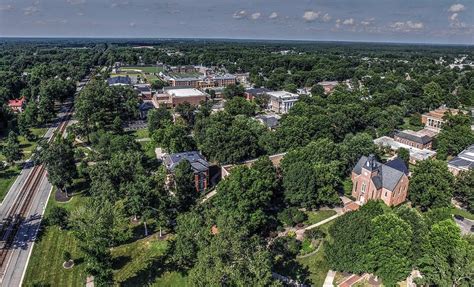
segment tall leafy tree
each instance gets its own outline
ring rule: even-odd
[[[13,164],[16,161],[21,159],[22,155],[16,133],[12,131],[9,132],[6,143],[4,147],[3,148],[2,152],[6,159],[6,160],[9,164]]]
[[[456,115],[451,115],[449,114],[445,116],[446,121],[443,125],[440,133],[437,138],[437,157],[441,159],[445,158],[449,155],[456,155],[471,144],[474,144],[474,133],[471,129],[471,120],[469,116],[461,113]]]
[[[174,189],[174,194],[178,210],[183,211],[189,210],[189,209],[195,202],[199,195],[198,191],[196,190],[194,177],[194,173],[189,162],[186,160],[182,160],[175,168],[173,173]]]
[[[468,211],[474,212],[474,170],[471,170],[463,172],[457,176],[456,181],[454,188],[454,195],[457,200],[461,202]]]
[[[169,123],[164,127],[157,130],[152,134],[152,138],[157,145],[163,148],[170,153],[175,153],[194,150],[196,146],[193,138],[189,134],[187,127],[181,124],[175,124]]]
[[[66,192],[67,196],[67,188],[72,185],[74,177],[77,177],[77,170],[74,157],[74,152],[71,143],[59,137],[58,138],[41,151],[40,160],[45,166],[48,172],[48,177],[49,181],[61,191]]]
[[[450,206],[450,201],[453,194],[453,190],[454,178],[449,171],[445,162],[434,160],[425,160],[418,163],[414,170],[413,175],[410,181],[409,192],[409,197],[413,205],[418,206],[425,210],[429,208],[445,207]]]
[[[148,122],[148,129],[150,134],[152,134],[157,130],[163,128],[173,121],[173,118],[170,112],[164,107],[161,107],[157,109],[153,109],[149,111],[147,116]]]
[[[459,228],[450,218],[433,225],[427,237],[427,241],[424,248],[424,255],[420,260],[418,265],[422,275],[421,283],[436,286],[472,286],[474,282],[474,268],[473,264],[474,260],[474,246],[461,236]]]

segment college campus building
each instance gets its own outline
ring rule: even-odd
[[[455,176],[459,174],[460,172],[469,170],[474,169],[474,145],[471,145],[460,153],[455,157],[448,162],[448,167],[449,169]]]
[[[451,109],[443,107],[442,107],[435,110],[429,112],[422,115],[422,122],[425,126],[425,128],[430,130],[436,133],[439,133],[444,122],[443,117],[444,117],[446,113],[451,112],[451,114],[455,115],[459,113],[459,110],[455,109]]]
[[[399,205],[405,201],[407,196],[409,182],[408,175],[408,170],[405,164],[401,159],[397,158],[384,164],[377,162],[374,155],[362,156],[352,171],[351,179],[353,184],[352,195],[356,200],[358,204],[362,205],[371,200],[383,200],[389,206]]]
[[[162,93],[158,93],[153,96],[153,103],[156,108],[163,107],[175,107],[180,104],[187,102],[194,106],[198,106],[203,101],[207,101],[207,94],[201,91],[194,88],[164,88]]]
[[[325,94],[328,94],[332,92],[339,83],[338,81],[323,81],[318,83],[318,85],[321,85],[323,87]]]
[[[416,132],[411,130],[402,130],[404,131],[397,132],[394,136],[394,140],[396,141],[407,145],[413,147],[420,149],[430,149],[432,148],[432,144],[433,138],[425,134]]]
[[[132,85],[132,81],[130,77],[128,76],[117,76],[106,79],[109,86],[117,86]]]
[[[175,67],[167,67],[165,71],[159,74],[162,79],[167,82],[172,87],[190,87],[198,89],[203,89],[215,87],[224,87],[233,84],[237,84],[237,77],[233,75],[229,74],[216,74],[213,69],[201,66],[179,66]]]
[[[199,152],[195,151],[186,152],[171,154],[165,154],[162,159],[165,166],[168,172],[169,172],[167,182],[168,186],[170,186],[174,183],[173,180],[173,173],[176,167],[181,161],[185,160],[189,162],[194,173],[194,179],[195,183],[196,191],[200,192],[204,192],[208,187],[209,175],[209,168],[210,164],[206,160]]]
[[[273,92],[269,92],[265,93],[269,96],[269,108],[274,112],[283,114],[288,112],[293,105],[298,100],[299,96],[300,95],[284,91],[271,91]]]

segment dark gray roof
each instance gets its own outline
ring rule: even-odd
[[[110,85],[118,84],[131,85],[132,83],[130,77],[126,76],[119,76],[115,77],[112,77],[107,79],[107,83]]]
[[[144,102],[139,105],[139,110],[142,111],[147,111],[154,108],[154,106],[152,102],[146,101],[148,102]]]
[[[423,144],[423,145],[428,143],[432,141],[432,138],[426,135],[421,136],[417,136],[413,134],[407,133],[402,131],[400,132],[399,132],[395,135],[397,136],[404,139],[418,143]]]
[[[275,128],[278,124],[280,119],[275,116],[261,115],[262,116],[257,116],[256,119],[258,119],[262,121],[268,128]]]
[[[474,161],[470,161],[459,157],[454,157],[453,159],[448,162],[448,164],[459,168],[466,169],[474,169]]]
[[[187,160],[191,165],[192,169],[196,172],[203,172],[209,169],[209,164],[201,154],[196,151],[188,151],[190,152],[185,152],[172,154],[168,154],[164,156],[163,161],[166,167],[169,171],[173,171],[178,164],[183,160]]]
[[[151,90],[149,86],[137,85],[133,87],[135,88],[135,89],[140,92],[143,93],[151,92]]]
[[[389,166],[393,168],[406,174],[407,176],[409,173],[409,171],[404,161],[398,157],[386,163],[385,165]]]
[[[363,168],[369,171],[375,171],[375,174],[372,178],[372,180],[377,189],[382,187],[392,191],[396,186],[405,173],[406,167],[405,165],[405,169],[402,168],[399,161],[395,161],[394,163],[388,162],[387,164],[383,164],[375,160],[374,156],[365,157],[367,156],[362,156],[359,160],[355,167],[353,168],[353,172],[357,174],[361,174]],[[404,165],[403,160],[402,163]]]

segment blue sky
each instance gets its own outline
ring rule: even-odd
[[[455,43],[474,44],[474,0],[277,0],[139,0],[0,0],[0,36],[104,37],[142,37],[163,38],[176,37],[207,38],[284,39],[359,41],[442,43]]]

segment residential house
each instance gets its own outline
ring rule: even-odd
[[[269,107],[273,112],[286,114],[298,99],[299,95],[297,94],[284,91],[271,91],[273,92],[268,92],[265,94],[269,95]]]
[[[23,111],[26,101],[27,100],[23,97],[22,97],[18,99],[13,99],[8,101],[8,106],[14,111],[12,112],[18,113]]]
[[[448,167],[451,172],[455,175],[458,175],[460,172],[469,170],[474,169],[474,145],[471,145],[460,153],[455,157],[448,162]]]
[[[401,159],[397,158],[384,164],[377,161],[374,155],[362,156],[352,171],[351,179],[353,184],[352,195],[357,201],[361,205],[365,204],[368,200],[383,200],[389,206],[399,205],[405,201],[407,196],[409,181],[408,174],[408,170],[405,164]]]
[[[425,134],[409,130],[405,130],[397,133],[394,136],[395,141],[420,149],[430,149],[432,148],[432,144],[433,138]]]
[[[425,126],[425,128],[430,130],[436,133],[439,133],[444,122],[443,116],[444,117],[446,113],[451,112],[451,114],[455,115],[459,113],[459,110],[455,109],[451,109],[443,107],[440,108],[432,111],[431,111],[422,115],[422,122]]]
[[[162,106],[169,107],[175,107],[180,104],[187,102],[194,106],[198,106],[203,101],[207,101],[207,94],[201,91],[194,88],[164,88],[162,93],[156,94],[153,97],[153,103],[157,108]]]
[[[196,191],[200,192],[204,192],[208,186],[209,178],[209,168],[210,164],[206,160],[199,152],[195,151],[186,152],[171,154],[165,154],[162,159],[164,164],[170,175],[168,180],[168,184],[172,183],[172,175],[176,167],[181,161],[185,160],[189,162],[194,173],[194,179],[195,183]]]

